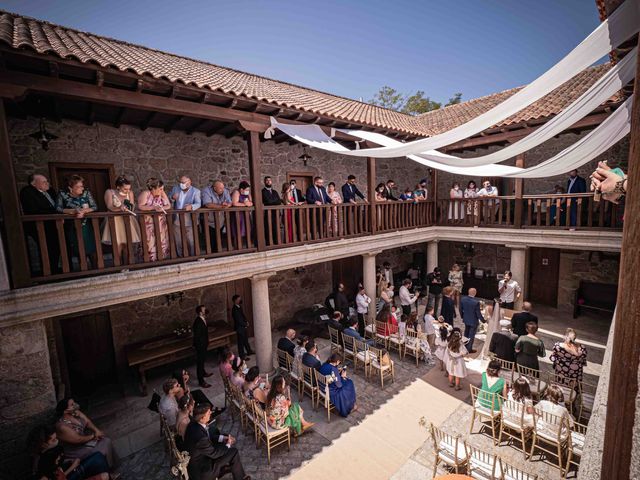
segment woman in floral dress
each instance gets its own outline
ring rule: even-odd
[[[327,194],[331,200],[332,205],[342,204],[343,202],[342,198],[336,189],[335,182],[329,182],[327,189]],[[338,209],[335,205],[331,208],[331,221],[329,225],[330,234],[336,236],[338,235]]]
[[[164,185],[161,179],[153,178],[149,178],[146,183],[147,190],[140,193],[138,200],[138,208],[142,211],[151,211],[162,212],[163,214],[159,216],[159,232],[156,232],[154,222],[154,216],[150,215],[144,215],[144,220],[146,236],[146,247],[151,261],[168,258],[170,254],[169,234],[167,222],[166,212],[171,208],[169,199],[164,190]],[[157,251],[156,233],[160,236],[161,250],[160,255]]]
[[[298,403],[290,401],[290,390],[283,375],[276,375],[272,382],[270,390],[267,396],[267,421],[272,428],[277,429],[281,429],[287,427],[292,429],[297,436],[314,425],[303,418],[303,410]]]
[[[569,379],[574,379],[581,383],[583,376],[583,369],[587,362],[587,352],[584,346],[576,342],[576,333],[573,329],[568,328],[565,334],[564,341],[555,343],[553,349],[550,359],[553,363],[555,373]]]
[[[478,201],[473,199],[475,199],[478,197],[478,192],[476,184],[474,181],[469,181],[467,187],[464,192],[464,198],[468,200],[466,200],[466,215],[471,217],[474,223],[477,223],[479,210]]]
[[[458,264],[454,264],[448,274],[448,280],[450,284],[454,291],[454,300],[459,310],[460,307],[460,301],[462,289],[464,284],[463,277],[463,272]]]

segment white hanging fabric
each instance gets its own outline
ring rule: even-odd
[[[604,56],[640,30],[640,0],[626,0],[610,17],[599,25],[589,36],[553,67],[514,95],[490,110],[474,118],[468,122],[438,135],[390,147],[342,151],[344,155],[364,157],[389,158],[411,155],[440,148],[470,137],[500,122],[535,102]],[[311,146],[318,146],[304,140],[309,135],[303,135],[300,141]]]
[[[621,89],[634,78],[636,66],[637,46],[613,67],[577,99],[560,113],[521,140],[490,154],[476,157],[465,158],[443,154],[435,150],[419,153],[420,157],[445,165],[466,167],[488,165],[501,162],[510,159],[539,145],[565,130],[584,117]],[[384,146],[390,146],[401,145],[400,141],[391,144],[380,141],[389,138],[379,134],[358,130],[338,129],[336,130],[363,139],[369,140]]]
[[[625,136],[630,130],[631,109],[634,96],[632,95],[612,114],[595,129],[573,144],[549,159],[535,166],[524,169],[496,164],[472,167],[444,165],[433,160],[425,158],[420,155],[409,155],[408,158],[428,167],[460,175],[479,176],[490,176],[514,178],[539,178],[562,174],[587,163],[604,152]],[[295,139],[309,145],[336,153],[343,154],[350,150],[332,139],[317,125],[299,125],[281,124],[272,117],[272,125],[286,133]],[[382,145],[392,147],[403,144],[398,141],[377,133],[361,132],[375,142]],[[458,158],[436,152],[442,158]]]

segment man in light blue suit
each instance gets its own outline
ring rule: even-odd
[[[358,340],[363,341],[372,346],[375,345],[375,340],[362,337],[358,331],[358,322],[357,317],[350,322],[350,326],[342,331],[342,334],[353,337]]]
[[[473,346],[474,340],[479,323],[485,321],[481,313],[479,300],[475,298],[477,292],[475,288],[470,288],[467,296],[462,296],[460,302],[460,312],[465,328],[464,336],[470,339],[466,347],[470,353],[475,353]]]
[[[179,178],[179,184],[174,186],[170,192],[169,197],[172,203],[173,209],[181,212],[173,214],[173,218],[172,225],[176,248],[178,256],[184,256],[181,226],[181,219],[184,226],[186,239],[188,246],[188,256],[195,256],[194,244],[197,240],[197,227],[194,233],[192,217],[188,212],[195,211],[201,207],[201,194],[200,190],[192,186],[192,182],[190,177],[184,175]]]

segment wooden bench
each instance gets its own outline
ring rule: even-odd
[[[579,288],[575,291],[573,318],[577,318],[580,314],[582,309],[590,309],[598,311],[613,312],[615,308],[617,297],[617,285],[613,284],[606,284],[597,282],[585,281],[580,281]]]
[[[147,391],[146,370],[196,356],[193,346],[193,339],[191,335],[180,337],[172,334],[158,337],[124,346],[129,367],[138,369],[140,380],[141,395],[146,396]],[[209,326],[209,339],[208,350],[229,347],[233,344],[235,333],[231,327],[224,322],[215,322]]]

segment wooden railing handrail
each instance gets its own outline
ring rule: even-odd
[[[593,193],[582,193],[560,194],[550,193],[548,194],[524,195],[523,195],[522,199],[537,199],[558,198],[584,198],[593,197]]]

